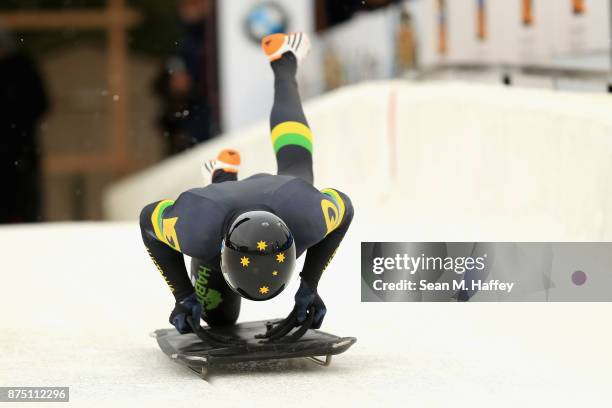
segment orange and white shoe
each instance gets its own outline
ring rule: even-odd
[[[307,34],[303,32],[294,32],[296,33],[282,34],[283,33],[274,34],[264,37],[261,44],[263,50],[270,62],[274,61],[282,57],[283,54],[287,52],[293,52],[299,64],[306,56],[310,49],[310,40]]]
[[[234,149],[224,149],[218,154],[216,159],[212,159],[207,161],[203,164],[202,171],[204,179],[210,183],[216,171],[222,170],[227,173],[232,173],[237,174],[241,163],[240,153]]]

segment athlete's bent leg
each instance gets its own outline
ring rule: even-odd
[[[264,38],[262,45],[269,57],[274,74],[274,101],[270,117],[270,125],[272,136],[272,141],[276,156],[279,175],[293,175],[313,184],[312,153],[312,135],[303,110],[296,79],[298,57],[303,58],[308,50],[308,39],[304,33],[297,33],[289,35],[278,34]]]
[[[229,149],[227,148],[220,151],[216,159],[212,159],[205,162],[202,167],[202,172],[205,182],[210,183],[221,183],[227,181],[237,181],[239,168],[241,161],[240,153],[234,149]]]
[[[191,265],[191,276],[193,284],[195,288],[196,296],[202,307],[202,317],[210,327],[233,325],[237,321],[240,311],[241,301],[241,297],[232,290],[225,281],[219,268],[214,268],[198,259],[192,258]]]

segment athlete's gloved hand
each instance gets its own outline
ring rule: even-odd
[[[202,308],[196,297],[195,292],[179,302],[176,302],[175,308],[170,315],[169,322],[176,328],[179,333],[184,334],[193,332],[191,325],[193,324],[200,328],[200,321],[202,313]],[[190,317],[191,324],[187,319]]]
[[[295,295],[295,305],[294,309],[296,313],[296,318],[298,325],[303,324],[306,320],[309,313],[315,313],[310,328],[315,329],[320,328],[326,312],[325,304],[315,289],[311,288],[311,286],[302,279],[298,290]]]
[[[275,325],[269,321],[266,325],[266,332],[255,336],[256,338],[265,339],[269,342],[279,341],[284,342],[293,342],[299,339],[310,329],[316,329],[320,327],[326,312],[326,307],[316,290],[303,280],[301,280],[300,287],[295,296],[295,305],[289,316]],[[289,335],[292,330],[296,326],[300,327]]]

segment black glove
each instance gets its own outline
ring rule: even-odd
[[[254,337],[269,342],[294,342],[298,340],[310,329],[319,329],[326,313],[325,305],[315,289],[302,279],[298,290],[295,296],[295,305],[289,316],[275,325],[270,322],[266,323],[266,332]],[[289,335],[288,335],[296,325],[299,328]]]
[[[202,308],[196,297],[195,292],[179,302],[176,302],[175,308],[170,315],[169,322],[176,328],[179,333],[184,334],[193,332],[191,324],[193,324],[200,328],[200,321],[202,313]]]
[[[309,312],[310,314],[313,307],[314,309],[314,316],[312,324],[309,328],[316,329],[320,328],[326,312],[325,304],[315,289],[311,288],[311,286],[302,279],[298,290],[295,295],[295,305],[294,309],[296,314],[296,319],[298,324],[302,324],[306,319]]]

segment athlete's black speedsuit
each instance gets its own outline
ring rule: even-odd
[[[312,154],[312,136],[302,108],[295,77],[297,66],[294,54],[286,53],[282,58],[272,63],[275,79],[275,97],[270,120],[273,144],[277,157],[278,175],[258,174],[237,182],[237,174],[217,170],[213,177],[213,183],[203,188],[195,188],[182,193],[176,201],[164,200],[147,205],[141,212],[140,223],[143,241],[154,263],[163,276],[178,302],[196,292],[198,301],[202,304],[204,320],[211,326],[233,324],[239,316],[240,296],[232,291],[226,283],[220,271],[220,250],[223,237],[228,225],[236,215],[249,210],[260,209],[272,212],[284,221],[294,235],[297,257],[307,251],[304,267],[300,275],[309,286],[316,290],[320,277],[336,251],[353,218],[353,207],[348,197],[340,191],[332,189],[317,190],[313,185]],[[183,255],[192,257],[190,280],[185,267]]]

